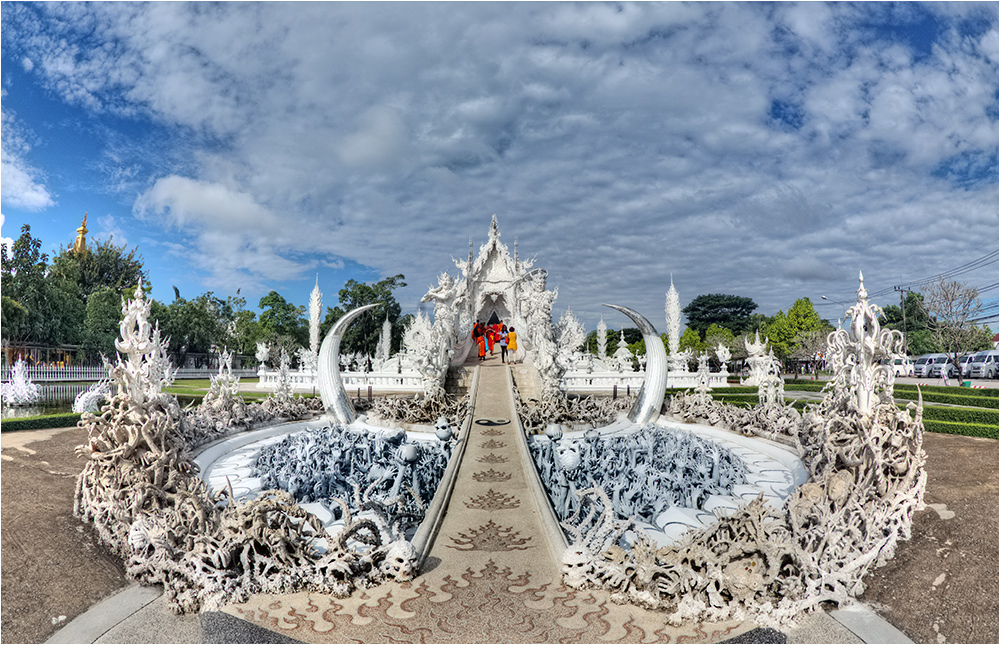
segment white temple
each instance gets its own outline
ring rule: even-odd
[[[441,273],[437,285],[429,288],[420,302],[433,304],[432,316],[419,311],[403,334],[403,351],[390,357],[385,346],[373,357],[342,355],[342,376],[345,386],[360,396],[362,387],[380,391],[421,392],[429,396],[441,392],[449,369],[465,363],[473,349],[471,333],[476,320],[492,325],[499,322],[516,329],[524,369],[537,370],[543,398],[559,390],[586,393],[610,392],[615,388],[638,391],[644,379],[644,357],[637,357],[640,371],[634,371],[632,356],[627,347],[619,347],[614,356],[596,357],[582,350],[586,332],[569,310],[554,324],[552,308],[559,291],[546,289],[547,272],[534,266],[534,260],[520,260],[515,240],[513,256],[502,240],[495,214],[489,228],[487,240],[474,256],[471,238],[467,260],[453,260],[460,274]],[[694,373],[686,373],[686,361],[672,367],[670,387],[693,386]],[[299,390],[313,388],[316,376],[308,369],[291,376],[293,387]],[[271,372],[261,372],[261,385],[266,388],[274,387]],[[671,321],[671,296],[678,301],[672,282],[668,297],[668,329]],[[606,347],[606,327],[602,317],[598,342]],[[712,387],[725,386],[725,375],[713,375]],[[372,365],[366,371],[352,371],[351,365]]]

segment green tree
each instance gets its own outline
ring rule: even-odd
[[[280,294],[273,290],[259,300],[259,307],[262,311],[258,319],[261,339],[272,342],[280,336],[285,336],[292,339],[300,345],[305,345],[308,341],[308,327],[304,317],[306,307],[293,305],[284,299]]]
[[[321,332],[323,337],[334,324],[348,312],[358,307],[373,304],[379,305],[355,320],[346,331],[342,340],[342,349],[346,352],[358,352],[373,355],[377,347],[383,324],[387,317],[392,327],[391,351],[398,351],[402,342],[403,327],[400,323],[401,308],[393,294],[393,290],[406,286],[404,274],[398,274],[371,284],[349,280],[339,292],[340,304],[336,307],[327,309],[327,314],[321,326]]]
[[[120,333],[119,326],[121,318],[121,297],[115,290],[107,286],[100,286],[91,293],[86,303],[82,346],[89,360],[95,360],[101,355],[112,361],[115,354],[115,341]]]
[[[793,348],[796,331],[789,320],[788,316],[780,309],[768,322],[762,330],[762,334],[768,338],[771,347],[776,355],[781,358],[785,358],[789,355]]]
[[[2,336],[11,347],[30,344],[47,345],[75,344],[80,341],[84,309],[78,286],[58,275],[50,275],[47,255],[41,252],[41,241],[30,234],[30,225],[22,226],[22,234],[14,243],[10,259],[5,253],[0,253],[0,289],[4,298],[3,307]]]
[[[62,248],[52,261],[51,273],[78,285],[84,301],[94,292],[102,287],[109,287],[119,296],[131,297],[130,289],[134,289],[141,279],[146,293],[152,287],[137,248],[129,250],[123,245],[118,247],[110,239],[98,241],[90,246],[83,252],[76,252],[71,248]]]
[[[698,332],[700,338],[704,338],[706,331],[710,325],[715,324],[738,334],[748,330],[750,325],[750,316],[757,307],[756,303],[750,298],[732,295],[720,294],[705,294],[697,297],[681,310],[687,318],[687,327]]]
[[[245,308],[245,298],[231,298],[233,315],[226,343],[230,348],[238,354],[249,355],[254,355],[256,350],[256,344],[261,338],[261,330],[255,313]]]
[[[695,329],[688,327],[681,335],[679,342],[679,350],[682,351],[689,349],[696,353],[700,352],[704,349],[704,345],[698,333]]]
[[[209,354],[221,349],[228,339],[228,329],[233,317],[232,305],[214,296],[210,291],[191,300],[177,298],[168,306],[155,306],[150,309],[154,320],[160,324],[161,334],[169,338],[169,350],[175,359],[175,364],[182,367],[186,364],[189,354]]]
[[[832,326],[818,316],[809,298],[800,298],[789,308],[788,315],[780,310],[769,320],[762,331],[768,338],[775,354],[781,358],[788,358],[797,350],[806,345],[814,347],[820,334],[826,333],[833,330]]]

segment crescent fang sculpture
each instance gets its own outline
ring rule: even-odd
[[[319,355],[317,380],[320,393],[327,415],[334,417],[338,422],[347,425],[357,420],[356,413],[347,395],[340,377],[339,352],[341,339],[348,326],[362,313],[377,306],[373,304],[357,308],[347,313],[335,323],[323,341]]]
[[[628,415],[630,421],[637,424],[644,424],[652,422],[658,417],[664,398],[667,379],[667,360],[665,348],[657,331],[647,319],[634,310],[621,306],[606,304],[604,305],[624,313],[635,323],[643,335],[646,347],[646,368],[644,381],[636,401]]]

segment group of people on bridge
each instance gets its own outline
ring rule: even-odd
[[[478,360],[485,361],[487,349],[490,356],[494,356],[496,346],[500,348],[502,364],[514,364],[517,360],[517,335],[513,326],[509,328],[501,321],[493,324],[486,324],[481,321],[477,321],[473,328],[472,336],[478,350]]]

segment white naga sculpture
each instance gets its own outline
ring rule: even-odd
[[[868,302],[862,281],[856,305],[849,311],[852,321],[850,331],[838,330],[828,337],[828,350],[838,371],[822,402],[797,417],[793,437],[810,479],[791,494],[779,510],[759,498],[718,519],[714,525],[689,532],[672,545],[657,548],[630,519],[613,515],[614,501],[600,488],[584,491],[576,518],[566,523],[575,539],[563,558],[564,583],[577,588],[597,586],[612,591],[618,599],[665,610],[670,624],[702,620],[750,619],[766,625],[781,624],[826,602],[846,603],[864,591],[863,577],[892,558],[898,541],[909,538],[914,511],[922,507],[926,477],[922,444],[922,400],[901,410],[892,403],[891,358],[903,349],[900,332],[881,330],[877,318],[880,309]],[[636,541],[628,552],[619,546],[627,532],[635,532]],[[764,356],[759,338],[754,344],[756,356]]]

